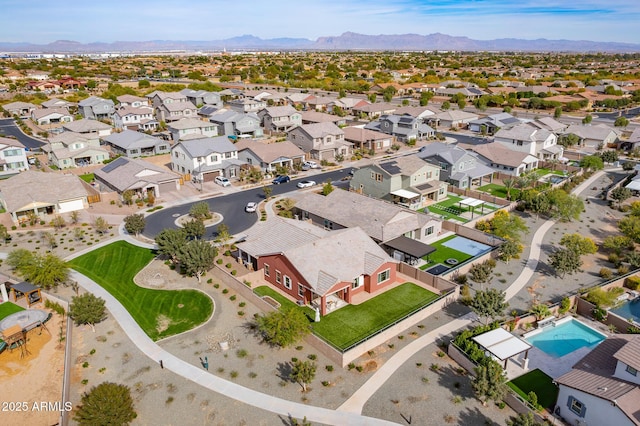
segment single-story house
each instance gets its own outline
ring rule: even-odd
[[[4,180],[0,180],[0,201],[15,223],[28,222],[30,217],[34,215],[38,218],[47,221],[60,214],[84,209],[88,207],[87,196],[87,191],[78,177],[70,174],[48,173],[28,170]]]
[[[374,130],[370,130],[363,127],[358,126],[356,127],[344,127],[343,129],[345,141],[352,143],[355,149],[357,149],[377,152],[384,151],[391,148],[393,141],[393,136],[380,132]]]
[[[164,154],[170,152],[171,147],[169,142],[140,132],[128,130],[122,132],[112,134],[101,139],[106,145],[110,146],[114,153],[126,156],[132,158],[151,155]]]
[[[102,191],[109,190],[115,191],[121,194],[128,190],[133,190],[139,197],[144,198],[148,192],[152,190],[156,198],[167,192],[175,191],[180,189],[180,176],[177,174],[163,168],[150,163],[141,159],[123,157],[119,157],[110,163],[95,171],[95,179],[99,184]]]
[[[333,310],[338,304],[351,303],[354,296],[362,292],[373,293],[381,292],[390,285],[396,282],[397,261],[390,257],[385,251],[369,238],[363,230],[357,227],[330,232],[311,228],[303,223],[282,219],[277,219],[267,225],[250,228],[244,241],[237,244],[241,258],[258,270],[262,270],[264,279],[273,287],[306,304],[317,307],[323,316]]]
[[[579,138],[579,145],[583,147],[596,148],[601,147],[606,148],[608,145],[616,143],[619,135],[618,131],[604,124],[587,125],[577,124],[572,124],[563,131],[564,135],[574,134]]]
[[[285,167],[293,170],[294,164],[299,164],[303,162],[305,157],[305,152],[289,141],[285,141],[276,143],[264,143],[260,141],[244,140],[239,140],[235,145],[238,152],[238,159],[245,162],[250,165],[258,167],[264,172],[271,173],[278,167]]]
[[[38,108],[37,105],[30,103],[17,101],[19,102],[12,102],[1,106],[3,109],[12,115],[16,115],[21,118],[26,118],[30,117],[32,112]]]
[[[69,122],[73,121],[73,116],[64,106],[59,108],[49,108],[37,109],[32,112],[31,117],[34,122],[39,126],[59,124],[65,122]]]
[[[102,137],[109,136],[112,132],[113,128],[109,125],[99,121],[90,119],[83,119],[61,124],[64,131],[68,131],[95,136]]]

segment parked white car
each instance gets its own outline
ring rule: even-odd
[[[250,202],[246,205],[245,210],[245,212],[249,213],[253,213],[256,212],[258,204],[259,203],[254,202]]]
[[[321,167],[314,161],[305,161],[303,164],[303,169],[315,169]]]
[[[315,181],[309,180],[304,180],[297,183],[297,185],[298,188],[305,188],[314,186],[316,183]]]
[[[221,176],[217,176],[214,181],[219,185],[226,187],[231,185],[231,183],[228,178]]]

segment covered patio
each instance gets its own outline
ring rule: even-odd
[[[390,193],[391,201],[395,203],[414,210],[418,209],[422,207],[422,194],[414,192],[404,189],[399,189]]]
[[[386,250],[397,260],[403,261],[411,265],[416,265],[421,258],[428,257],[428,255],[436,251],[436,248],[405,236],[401,236],[383,243],[389,250]]]
[[[24,297],[29,307],[34,304],[39,303],[42,299],[41,295],[40,288],[30,283],[26,282],[22,282],[15,284],[10,284],[9,288],[13,296],[14,303],[15,302]]]
[[[466,208],[464,209],[469,208],[471,212],[471,219],[475,218],[474,217],[474,212],[476,207],[481,206],[481,212],[483,216],[484,214],[484,206],[485,202],[481,200],[469,197],[462,200],[458,203],[461,210],[463,205]]]

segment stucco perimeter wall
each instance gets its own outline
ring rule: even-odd
[[[407,329],[422,321],[431,315],[439,311],[449,304],[455,302],[459,296],[459,286],[455,286],[451,293],[430,305],[419,312],[374,336],[357,346],[342,354],[342,361],[335,360],[336,363],[339,363],[344,367],[365,353],[381,345],[388,340],[403,332]]]
[[[456,346],[452,343],[449,343],[447,353],[456,363],[469,372],[470,375],[474,376],[474,371],[476,364],[471,360]]]

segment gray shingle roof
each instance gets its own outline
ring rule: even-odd
[[[336,190],[325,196],[313,193],[307,193],[296,203],[296,208],[308,212],[346,227],[359,227],[371,237],[379,241],[385,241],[396,237],[410,231],[420,228],[430,221],[433,217],[403,208],[399,206],[352,192],[341,190]]]
[[[156,184],[169,181],[174,181],[180,179],[179,175],[140,159],[135,159],[124,157],[119,157],[104,167],[95,171],[96,177],[114,187],[120,192],[130,189],[146,187],[150,183]]]
[[[220,136],[212,138],[208,137],[189,140],[184,140],[175,145],[176,146],[181,145],[192,158],[203,157],[213,153],[218,153],[233,152],[237,150],[234,144],[230,142],[227,136]]]
[[[158,138],[136,131],[126,130],[119,133],[114,133],[103,138],[104,141],[124,149],[143,148],[148,148],[156,146],[157,144],[166,142]]]
[[[25,147],[21,142],[16,139],[3,137],[0,137],[0,145],[15,147],[21,148],[25,148]]]
[[[276,143],[263,143],[259,141],[245,140],[240,140],[235,145],[236,149],[240,151],[247,149],[251,151],[265,163],[270,163],[275,160],[282,157],[287,158],[300,157],[305,155],[304,151],[289,141],[285,141]]]
[[[526,123],[524,123],[508,129],[501,129],[495,134],[495,138],[499,138],[522,141],[532,142],[532,143],[545,141],[552,133],[546,129],[541,129]]]
[[[80,180],[77,176],[55,173],[47,173],[27,170],[8,179],[0,181],[0,192],[2,197],[5,201],[9,212],[18,211],[23,208],[34,203],[58,204],[61,201],[77,199],[87,196],[87,192]]]
[[[265,108],[268,115],[272,117],[286,117],[298,112],[296,109],[289,105],[285,105],[287,106],[283,106],[269,107]]]
[[[270,220],[266,223],[255,226],[246,231],[246,236],[244,241],[236,244],[241,250],[255,257],[282,253],[287,250],[300,246],[312,241],[316,241],[330,232],[306,222],[287,220],[279,218],[275,218],[274,220]]]
[[[96,120],[86,119],[83,119],[63,124],[63,128],[66,130],[78,133],[84,133],[97,131],[111,129],[113,128],[109,125]]]
[[[306,133],[312,138],[322,138],[326,136],[343,135],[345,134],[338,126],[331,122],[324,122],[320,123],[315,123],[303,125],[297,128]]]

